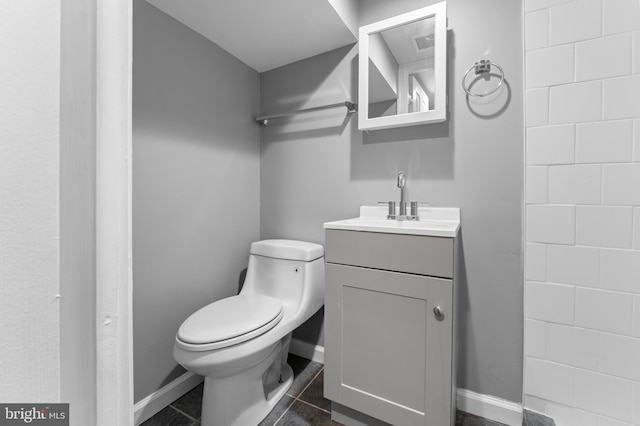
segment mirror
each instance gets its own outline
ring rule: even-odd
[[[447,120],[446,75],[446,1],[434,5],[361,27],[359,31],[359,82],[358,121],[360,130],[369,130],[398,127],[429,123],[441,122]]]

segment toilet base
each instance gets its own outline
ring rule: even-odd
[[[257,365],[243,374],[241,380],[236,376],[221,378],[205,377],[202,408],[201,426],[243,426],[258,425],[270,412],[290,388],[293,382],[293,369],[285,362],[279,368],[278,380],[265,382],[262,374],[255,375],[260,371],[265,372],[264,367]],[[280,364],[280,352],[282,347],[279,342],[274,351],[260,364],[266,363],[270,364],[275,363]]]

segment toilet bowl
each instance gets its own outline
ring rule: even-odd
[[[210,304],[197,311],[185,320],[177,333],[174,348],[174,359],[188,370],[205,377],[201,421],[202,426],[245,426],[256,425],[263,420],[290,387],[293,380],[292,368],[286,363],[292,331],[305,321],[322,307],[324,300],[324,251],[322,245],[292,240],[265,240],[252,243],[244,286],[239,294]]]

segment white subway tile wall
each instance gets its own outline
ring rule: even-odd
[[[632,247],[635,249],[640,249],[640,207],[634,207],[633,229],[633,233],[632,238],[633,238]]]
[[[529,12],[542,9],[546,9],[550,7],[574,1],[575,0],[525,0],[525,12]]]
[[[546,347],[547,337],[546,333],[547,323],[543,321],[528,319],[525,322],[526,331],[525,352],[528,356],[539,358],[546,358]]]
[[[640,119],[634,120],[633,137],[633,161],[640,162]],[[640,39],[637,43],[640,44]]]
[[[640,182],[640,163],[635,164],[608,164],[603,167],[603,185],[604,193],[603,204],[610,205],[629,205],[631,206],[640,205],[640,185],[630,185],[631,182]]]
[[[545,412],[545,407],[549,404],[548,401],[529,395],[524,394],[524,406],[536,412],[543,413]]]
[[[640,29],[640,3],[636,0],[604,0],[604,35],[615,34],[624,32],[628,32]]]
[[[575,407],[626,422],[631,422],[632,412],[632,381],[592,371],[577,368],[575,371]]]
[[[524,0],[525,21],[526,136],[525,233],[525,407],[552,416],[558,426],[640,426],[640,0]]]
[[[573,423],[563,423],[566,424],[571,424],[587,426],[598,426],[598,417],[596,414],[582,410],[578,409],[574,409]],[[557,423],[558,426],[562,423]]]
[[[543,321],[570,325],[574,325],[574,317],[575,289],[573,286],[536,282],[527,282],[525,292],[526,297],[525,310],[526,317],[529,319],[535,319]]]
[[[542,87],[544,88],[530,89],[526,91],[526,126],[528,127],[543,126],[548,124],[548,114],[549,110],[548,95],[549,91],[547,87]]]
[[[548,30],[548,9],[543,9],[535,12],[529,13],[525,16],[525,25],[532,30],[525,34],[525,45],[528,50],[538,49],[548,46],[548,39],[549,35]]]
[[[527,166],[527,176],[526,200],[527,204],[544,204],[548,203],[548,196],[549,192],[548,187],[549,180],[548,179],[549,174],[547,166]]]
[[[630,162],[632,158],[633,124],[633,120],[622,120],[618,121],[606,121],[576,124],[576,163],[593,163]]]
[[[633,386],[632,396],[633,414],[632,412],[633,419],[633,423],[636,424],[640,423],[640,383],[634,381]]]
[[[631,43],[632,37],[630,33],[625,33],[617,35],[601,38],[594,39],[576,43],[576,58],[575,62],[576,66],[575,70],[576,80],[580,81],[600,79],[612,77],[630,75],[632,59],[628,53],[631,48]]]
[[[527,88],[531,88],[551,86],[573,82],[574,78],[574,45],[563,45],[560,46],[530,51],[526,53],[526,73],[536,77],[527,80]]]
[[[576,244],[581,245],[602,247],[623,248],[631,248],[631,243],[632,237],[631,233],[633,220],[631,207],[611,206],[576,206]],[[627,183],[631,185],[632,181]]]
[[[587,81],[589,82],[574,83],[555,86],[550,87],[549,123],[554,124],[588,122],[600,120],[602,113],[602,85],[600,81]]]
[[[565,44],[589,39],[601,36],[602,20],[601,10],[602,4],[601,0],[583,0],[573,2],[549,9],[549,45]]]
[[[631,424],[626,422],[624,422],[606,417],[604,416],[598,416],[598,426],[631,426]]]
[[[594,289],[576,287],[575,292],[575,325],[579,327],[606,332],[623,334],[624,335],[631,335],[633,312],[633,297],[631,294]],[[557,306],[555,310],[560,310]]]
[[[575,206],[555,205],[529,205],[527,208],[527,241],[531,242],[565,244],[575,244],[575,225],[576,221]]]
[[[640,74],[640,31],[633,32],[633,52],[632,56],[633,64],[633,74]]]
[[[559,126],[552,126],[532,127],[527,129],[526,134],[526,159],[528,165],[569,164],[574,163],[575,155],[575,126],[571,125],[563,125]]]
[[[640,338],[640,295],[635,295],[633,305],[633,313],[632,336]],[[640,420],[640,417],[637,419]]]
[[[600,252],[597,248],[577,246],[561,245],[548,245],[548,252],[547,275],[549,281],[553,283],[569,284],[577,286],[597,288],[599,286],[600,264]]]
[[[591,330],[556,324],[548,324],[547,331],[547,359],[556,362],[572,366],[593,370],[598,368],[599,358],[599,351],[598,332]]]
[[[525,279],[532,281],[546,281],[547,267],[547,263],[546,259],[547,255],[547,244],[541,244],[527,243],[527,255],[525,267]]]
[[[620,77],[603,80],[603,116],[605,120],[611,120],[629,118],[635,118],[640,116],[640,98],[634,95],[640,92],[640,75],[634,75],[632,76]]]
[[[549,202],[553,204],[599,204],[601,195],[601,165],[563,165],[561,166],[554,166],[549,168]]]
[[[575,369],[571,367],[561,364],[529,357],[526,362],[525,390],[527,394],[550,401],[557,401],[562,404],[568,405],[572,405],[574,401],[574,380]]]
[[[628,378],[637,382],[640,381],[640,350],[640,340],[630,337],[606,333],[600,333],[600,346],[609,349],[601,352],[599,364],[601,372],[622,378]]]
[[[631,293],[640,293],[640,251],[635,250],[601,249],[601,264],[600,287],[603,289]],[[640,366],[640,357],[637,362]]]

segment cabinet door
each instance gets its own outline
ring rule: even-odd
[[[394,425],[418,425],[441,426],[451,424],[452,384],[452,280],[326,263],[325,306],[325,397],[345,406]],[[437,305],[443,313],[441,317],[433,313]]]

